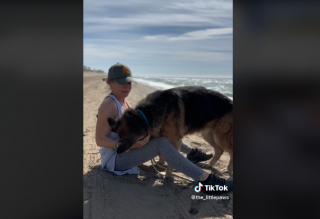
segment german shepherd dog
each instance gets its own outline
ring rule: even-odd
[[[230,156],[230,161],[228,166],[228,170],[231,175],[233,168],[233,101],[220,93],[200,86],[183,86],[161,91],[159,90],[149,94],[146,98],[140,100],[134,109],[129,109],[124,112],[118,121],[109,118],[108,122],[114,131],[118,133],[121,143],[117,150],[118,155],[125,152],[142,136],[146,136],[150,134],[151,138],[164,137],[179,151],[183,136],[198,132],[200,132],[205,140],[213,147],[215,152],[214,156],[208,164],[212,166],[217,162],[224,151],[228,152]],[[168,166],[166,173],[167,176],[171,176],[172,168]],[[160,156],[160,162],[164,161]]]

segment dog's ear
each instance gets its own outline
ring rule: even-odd
[[[131,148],[131,147],[133,144],[133,140],[130,138],[125,138],[121,140],[120,139],[120,144],[117,150],[117,153],[120,154],[126,151]]]
[[[109,117],[108,120],[108,122],[111,128],[113,128],[115,131],[117,127],[117,121]]]

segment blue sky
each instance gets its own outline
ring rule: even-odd
[[[150,1],[134,0],[109,1],[103,0],[84,0],[84,65],[107,72],[110,66],[118,62],[128,65],[134,76],[221,76],[232,77],[233,63],[233,5],[231,0],[206,0],[202,1],[178,0],[154,0]]]

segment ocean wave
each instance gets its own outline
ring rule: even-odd
[[[163,77],[148,76],[144,77],[136,77],[133,79],[139,83],[162,90],[165,89],[169,89],[174,87],[185,86],[201,86],[205,87],[209,89],[215,90],[227,96],[231,99],[233,98],[233,82],[232,78],[199,78],[193,77],[195,78],[187,77]]]

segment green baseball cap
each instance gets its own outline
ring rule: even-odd
[[[103,80],[105,80],[109,79],[110,80],[115,80],[118,84],[123,85],[129,82],[133,82],[131,71],[129,67],[120,63],[116,63],[109,68],[108,73],[108,77]]]

